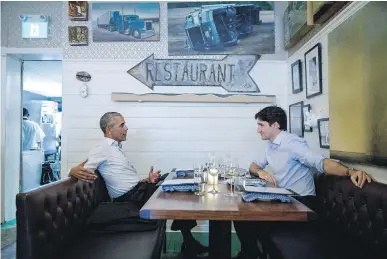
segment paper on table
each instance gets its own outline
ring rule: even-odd
[[[252,192],[269,193],[282,194],[289,195],[294,194],[288,190],[283,188],[267,187],[260,187],[250,186],[246,186],[244,187],[246,192]]]
[[[189,178],[191,179],[176,179],[166,180],[161,184],[162,186],[169,185],[178,185],[189,184],[193,184],[195,183],[193,178]]]

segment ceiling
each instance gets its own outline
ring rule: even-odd
[[[58,97],[62,96],[62,61],[28,61],[24,60],[23,81],[23,90],[29,91],[38,94],[49,97]]]

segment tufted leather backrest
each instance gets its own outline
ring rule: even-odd
[[[34,259],[55,258],[67,244],[73,240],[82,229],[91,213],[100,202],[107,200],[108,196],[102,177],[98,177],[93,183],[89,183],[71,178],[49,184],[25,193],[19,193],[16,198],[17,213],[16,211],[17,227],[17,259]]]
[[[387,185],[375,182],[367,183],[362,189],[355,186],[348,177],[340,177],[329,175],[320,175],[316,181],[316,192],[319,203],[319,208],[317,212],[324,221],[329,223],[332,228],[339,231],[352,240],[361,242],[361,244],[377,254],[383,254],[387,255]]]

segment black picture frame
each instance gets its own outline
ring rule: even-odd
[[[304,104],[303,107],[303,113],[304,123],[306,118],[305,115],[306,117],[306,111],[310,112],[311,110],[311,105],[309,104]],[[308,127],[304,125],[304,132],[313,132],[313,128],[312,127]]]
[[[304,137],[304,124],[303,105],[303,101],[295,103],[289,105],[289,132],[295,134],[300,137]]]
[[[292,84],[292,93],[295,94],[299,93],[303,91],[302,68],[301,60],[298,60],[291,65]]]
[[[305,78],[306,98],[308,99],[322,94],[322,70],[321,49],[321,45],[322,44],[318,43],[310,49],[304,54],[305,72]]]
[[[328,149],[330,148],[330,144],[329,127],[329,118],[322,118],[317,120],[318,124],[319,141],[320,147],[320,148],[324,148]]]

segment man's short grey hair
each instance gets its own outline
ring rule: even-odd
[[[100,122],[100,127],[104,134],[106,134],[106,129],[113,126],[113,121],[112,123],[113,118],[119,116],[123,117],[120,113],[116,112],[107,112],[101,117]]]

